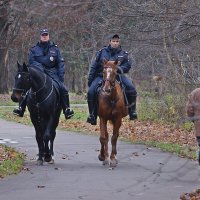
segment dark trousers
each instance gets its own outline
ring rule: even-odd
[[[130,79],[124,75],[119,75],[121,76],[121,80],[125,88],[125,90],[127,97],[131,96],[135,96],[135,97],[137,96],[137,92],[135,88],[135,87]],[[96,90],[98,86],[98,84],[104,79],[101,77],[96,77],[92,83],[88,90],[87,96],[87,100],[90,101],[96,101]],[[117,78],[118,80],[120,79],[118,78]]]

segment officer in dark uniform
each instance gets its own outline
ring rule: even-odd
[[[65,116],[66,120],[72,117],[74,113],[70,108],[68,91],[65,86],[64,83],[64,60],[61,55],[58,47],[53,42],[49,40],[49,33],[47,29],[42,29],[40,32],[40,42],[38,42],[35,46],[30,49],[28,60],[29,60],[29,65],[38,69],[50,76],[54,81],[58,84],[62,100],[62,104],[63,112]],[[26,106],[27,94],[22,99],[19,104],[19,108],[14,110],[13,113],[21,117],[23,117],[25,110]]]
[[[124,73],[128,73],[131,67],[131,63],[129,59],[128,58],[128,54],[127,52],[122,50],[120,44],[120,38],[118,34],[116,34],[109,37],[109,46],[105,47],[98,52],[97,53],[96,58],[92,64],[89,71],[88,80],[88,87],[89,87],[87,95],[88,104],[89,112],[89,117],[87,118],[87,122],[93,124],[91,125],[96,125],[97,114],[96,101],[96,90],[103,77],[103,64],[104,60],[118,60],[120,64],[119,63],[118,70],[118,74],[120,74],[120,79],[122,83],[125,87],[125,91],[128,101],[129,114],[130,120],[132,120],[137,119],[136,106],[136,101],[137,93],[135,88],[131,80],[128,79],[124,74]]]

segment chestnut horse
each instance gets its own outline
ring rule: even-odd
[[[195,130],[195,134],[199,149],[198,152],[198,162],[200,166],[200,88],[195,88],[188,96],[188,100],[186,106],[186,108],[187,116],[190,118],[188,119],[194,123]]]
[[[117,141],[119,134],[119,130],[121,126],[122,122],[122,118],[128,115],[128,108],[125,104],[125,100],[123,92],[119,82],[116,80],[117,76],[117,65],[118,61],[105,61],[104,63],[103,76],[103,83],[100,91],[98,97],[98,108],[97,112],[100,119],[100,138],[101,148],[100,153],[98,157],[100,161],[103,161],[103,165],[111,163],[110,164],[111,168],[116,166],[118,162],[116,157],[117,153]],[[112,148],[110,158],[110,163],[109,161],[108,144],[109,138],[109,134],[107,128],[107,122],[109,121],[112,123],[113,127],[113,131],[111,139]]]

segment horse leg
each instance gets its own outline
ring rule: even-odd
[[[50,138],[45,137],[43,138],[44,142],[44,161],[46,162],[50,162],[52,158],[51,153],[50,155],[49,144]]]
[[[38,146],[39,152],[37,162],[38,165],[43,165],[44,150],[44,146],[43,139],[41,135],[41,134],[42,133],[36,132],[36,139]]]
[[[52,138],[50,137],[52,137],[51,133],[52,127],[52,122],[53,118],[51,116],[48,122],[47,125],[47,126],[45,130],[43,138],[44,140],[45,147],[45,151],[44,158],[45,162],[50,162],[52,159],[52,157],[49,146],[49,141],[51,146],[51,142]]]
[[[44,157],[44,161],[49,163],[52,159],[52,157],[50,153],[49,145],[49,141],[51,140],[48,140],[44,141],[45,150]]]
[[[113,134],[111,139],[112,149],[110,157],[110,166],[112,167],[116,167],[116,166],[118,162],[116,157],[117,153],[117,140],[119,135],[119,131],[122,121],[122,119],[120,118],[113,121]]]
[[[98,157],[100,161],[104,161],[106,156],[105,153],[106,138],[107,126],[107,120],[104,119],[100,117],[100,137],[99,139],[101,144],[101,148],[100,153]]]
[[[54,153],[53,148],[54,140],[56,135],[56,131],[55,130],[51,132],[50,145],[50,154],[52,157],[51,162],[50,160],[49,164],[54,164]]]
[[[103,165],[105,165],[109,164],[109,158],[108,147],[109,135],[107,130],[107,126],[106,128],[105,137],[105,160],[103,161]]]

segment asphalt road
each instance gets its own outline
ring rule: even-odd
[[[118,146],[118,158],[119,162],[118,166],[114,169],[102,165],[97,158],[100,146],[98,136],[93,136],[70,132],[58,131],[55,141],[55,164],[51,165],[46,163],[42,166],[37,166],[35,158],[37,153],[37,146],[33,127],[27,126],[17,123],[0,120],[0,143],[4,143],[17,149],[18,150],[27,154],[27,159],[23,170],[20,174],[10,176],[4,179],[0,180],[0,200],[10,200],[14,199],[25,200],[36,200],[40,199],[45,200],[100,200],[104,199],[125,200],[178,200],[181,194],[199,188],[200,178],[200,168],[195,161],[191,161],[153,148],[148,148],[142,145],[135,145],[119,141]]]

